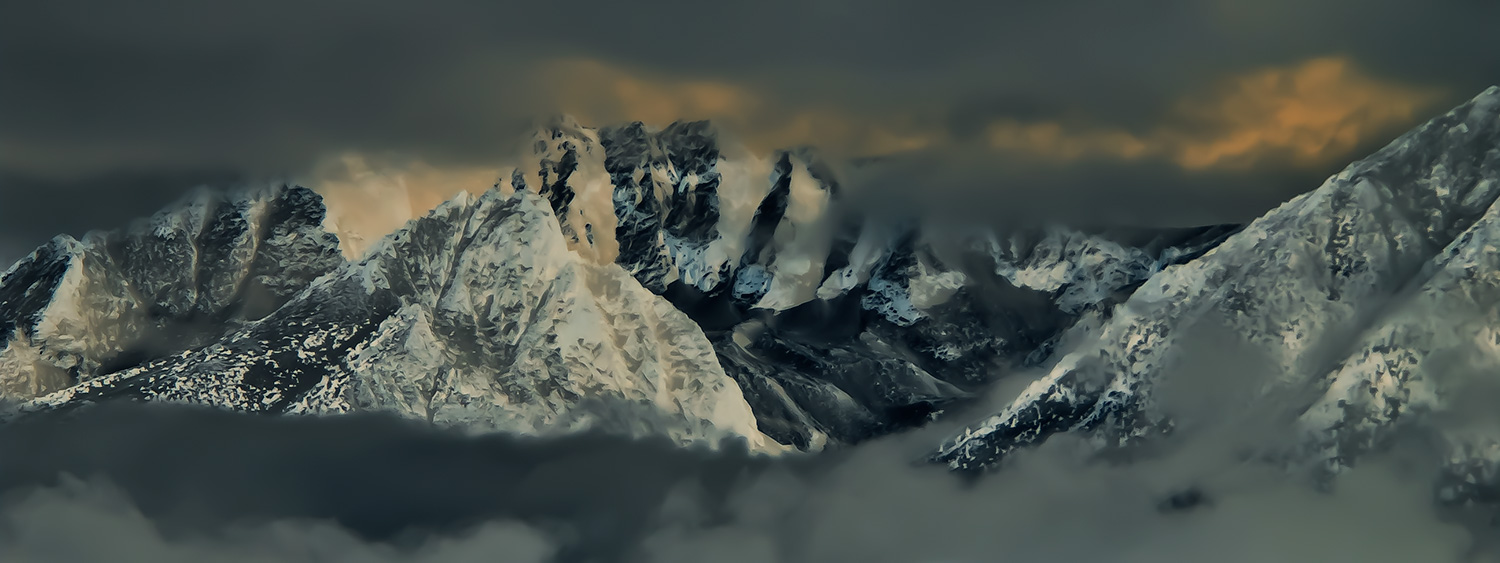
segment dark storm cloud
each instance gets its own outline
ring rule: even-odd
[[[409,422],[369,416],[330,418],[257,418],[170,408],[107,408],[73,419],[24,420],[0,428],[0,491],[13,500],[41,485],[55,484],[63,473],[83,479],[101,478],[125,492],[142,512],[169,534],[214,531],[232,524],[300,520],[328,521],[366,541],[400,542],[402,532],[458,532],[491,520],[516,520],[571,536],[572,556],[595,556],[620,551],[644,538],[664,496],[685,483],[721,493],[764,463],[740,454],[715,455],[676,447],[669,442],[638,442],[608,437],[588,436],[546,441],[504,437],[468,438]]]
[[[427,2],[198,2],[156,0],[132,3],[90,1],[28,2],[8,7],[0,29],[0,164],[5,175],[68,181],[78,193],[136,190],[123,182],[82,181],[122,174],[160,176],[160,191],[186,188],[181,177],[206,169],[256,175],[299,175],[317,159],[343,150],[409,152],[433,164],[491,164],[509,154],[517,132],[537,114],[579,110],[598,120],[716,116],[714,92],[646,114],[621,102],[602,68],[677,92],[687,80],[724,85],[754,106],[732,126],[778,128],[768,142],[850,144],[846,152],[868,150],[861,130],[834,136],[826,120],[804,130],[785,126],[783,116],[838,114],[833,125],[900,119],[896,129],[950,143],[978,142],[993,119],[1065,123],[1144,135],[1172,119],[1180,98],[1236,73],[1326,56],[1345,57],[1377,78],[1439,89],[1442,95],[1423,112],[1457,101],[1500,79],[1500,56],[1490,28],[1500,17],[1500,4],[1482,0],[1293,2],[1158,1],[1016,2],[789,0],[758,2]],[[1137,186],[1165,183],[1226,198],[1204,217],[1233,214],[1240,201],[1275,201],[1312,186],[1301,180],[1335,171],[1335,162],[1299,167],[1296,183],[1276,164],[1241,172],[1233,194],[1150,162],[1116,180],[1109,176],[1054,174],[1057,182],[1128,200]],[[942,197],[997,192],[993,205],[1004,205],[1008,193],[991,185],[1016,185],[1042,173],[1017,157],[1004,168],[985,168],[976,188]],[[13,181],[0,187],[7,213],[41,218],[52,213],[15,194],[31,188]],[[592,61],[601,67],[575,66],[570,80],[547,74],[567,61]],[[0,239],[37,239],[0,225]],[[61,231],[72,226],[37,220],[38,229]],[[108,197],[78,198],[81,207]],[[670,96],[647,91],[646,102]]]
[[[925,213],[931,220],[984,224],[1000,228],[1029,226],[1058,221],[1081,227],[1140,226],[1179,227],[1248,222],[1297,192],[1276,187],[1311,189],[1320,184],[1328,172],[1287,169],[1265,170],[1251,176],[1237,171],[1186,171],[1164,162],[1118,162],[1103,160],[1080,162],[1041,163],[1017,157],[971,151],[960,153],[921,153],[847,168],[844,173],[863,189],[850,196],[861,209],[893,214]]]
[[[156,173],[126,173],[62,180],[45,177],[31,177],[0,172],[0,271],[53,236],[67,234],[78,237],[90,230],[122,227],[135,218],[147,216],[176,200],[190,189],[199,186],[228,186],[240,181],[237,173],[226,171],[173,170]]]

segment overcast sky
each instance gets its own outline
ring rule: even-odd
[[[474,2],[141,1],[62,1],[10,3],[0,27],[0,257],[11,258],[57,233],[112,226],[150,212],[196,184],[228,185],[245,178],[287,177],[316,184],[332,161],[419,162],[432,178],[466,178],[504,163],[527,124],[537,117],[566,111],[589,124],[710,118],[757,150],[812,143],[839,157],[892,156],[857,182],[871,200],[918,190],[934,209],[961,209],[980,215],[1020,210],[1034,216],[1149,224],[1186,224],[1244,220],[1303,190],[1410,126],[1500,82],[1499,3],[1488,0],[1347,0],[982,2],[861,0]]]

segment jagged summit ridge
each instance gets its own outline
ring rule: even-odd
[[[1200,230],[1205,236],[1140,248],[1065,229],[1040,237],[1027,233],[980,233],[990,246],[977,245],[970,253],[992,261],[979,278],[1003,279],[1034,311],[1022,316],[1008,303],[988,305],[967,292],[979,281],[959,264],[963,257],[941,256],[933,248],[950,244],[918,222],[863,218],[839,201],[840,187],[830,168],[809,150],[779,151],[764,159],[722,143],[707,122],[677,123],[658,130],[639,123],[594,130],[565,119],[541,128],[533,137],[532,160],[515,171],[506,189],[533,191],[549,200],[575,250],[600,260],[612,260],[693,317],[715,342],[721,363],[747,393],[761,425],[783,444],[848,443],[923,421],[925,416],[968,397],[1012,365],[1047,355],[1037,350],[1083,313],[1135,286],[1166,263],[1196,255],[1175,245],[1192,242],[1207,248],[1221,240],[1221,230]],[[1029,268],[1065,270],[1065,278],[1041,286],[1015,275]],[[579,212],[581,202],[597,200],[606,179],[612,186],[613,218],[597,207]],[[870,395],[867,385],[890,386],[891,394]],[[863,366],[864,377],[843,376],[849,365]],[[1046,322],[1032,324],[1025,316],[1046,316]],[[996,251],[1002,240],[1012,254]]]
[[[1223,227],[1164,233],[1146,246],[1061,228],[1040,232],[979,232],[964,243],[914,221],[862,217],[839,201],[840,187],[830,168],[810,150],[778,151],[765,159],[721,143],[710,124],[696,121],[655,129],[639,124],[593,130],[563,118],[542,127],[532,138],[529,161],[479,197],[464,194],[411,222],[367,251],[363,259],[332,271],[256,322],[215,325],[212,340],[153,356],[33,403],[31,409],[65,408],[118,398],[190,402],[252,412],[315,413],[379,410],[466,429],[537,434],[604,425],[632,434],[665,433],[687,443],[738,435],[765,451],[852,443],[924,423],[951,406],[969,400],[1010,370],[1043,361],[1061,334],[1083,316],[1097,316],[1163,266],[1194,257],[1223,239]],[[226,244],[201,251],[226,253]]]
[[[764,159],[741,149],[720,147],[716,132],[708,122],[675,123],[657,131],[640,123],[600,129],[584,127],[564,118],[534,133],[529,162],[516,169],[506,188],[536,192],[549,200],[574,248],[599,260],[618,262],[654,292],[664,293],[674,282],[708,294],[746,286],[739,294],[752,305],[780,311],[811,300],[820,280],[834,216],[830,207],[837,184],[812,154],[806,151],[780,151]]]

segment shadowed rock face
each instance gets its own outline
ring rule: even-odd
[[[0,397],[27,398],[128,367],[148,359],[213,342],[232,327],[268,314],[318,277],[342,264],[336,237],[322,230],[324,210],[320,197],[303,187],[283,187],[232,195],[202,193],[120,231],[90,233],[81,241],[62,235],[15,264],[0,280]]]
[[[614,186],[613,201],[618,222],[616,233],[620,248],[618,262],[630,271],[649,289],[658,293],[665,291],[671,277],[682,277],[673,259],[672,249],[701,250],[718,237],[719,209],[718,192],[720,177],[716,167],[721,154],[707,122],[675,123],[660,132],[649,131],[640,123],[600,131],[601,145],[606,154],[605,167]],[[703,276],[702,284],[717,285],[721,271],[708,272],[687,272],[688,276]]]
[[[592,176],[575,173],[533,191],[546,195],[566,232],[592,232],[574,245],[581,253],[617,263],[644,285],[689,315],[711,338],[723,368],[743,389],[761,427],[779,441],[802,448],[857,441],[922,423],[948,406],[961,403],[1009,369],[1045,361],[1056,338],[1084,314],[1106,314],[1109,306],[1164,266],[1196,258],[1235,230],[1231,226],[1133,233],[1129,237],[1061,229],[1002,233],[979,230],[960,234],[928,232],[917,223],[862,219],[840,204],[838,183],[816,154],[806,150],[777,152],[762,160],[722,149],[707,122],[680,123],[655,131],[639,123],[596,131],[565,120],[536,133],[535,164],[523,164],[519,171],[539,169],[538,178],[559,178],[557,163],[574,157],[573,170],[592,170]],[[577,213],[578,194],[603,182],[612,186],[612,218]],[[523,177],[510,183],[513,190],[533,189]],[[958,256],[938,256],[938,247],[959,248]],[[593,227],[614,220],[613,235]]]

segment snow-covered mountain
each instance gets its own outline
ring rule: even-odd
[[[1161,268],[1196,257],[1234,231],[1229,227],[1164,231],[1142,238],[1053,228],[1012,232],[932,230],[916,222],[863,218],[840,203],[837,178],[812,150],[782,151],[764,158],[719,142],[709,123],[682,123],[657,131],[639,124],[595,130],[561,118],[537,130],[527,162],[485,194],[460,196],[387,237],[356,263],[339,264],[333,237],[317,229],[324,213],[315,195],[298,187],[231,201],[202,196],[158,216],[135,233],[90,235],[89,240],[150,239],[115,258],[157,266],[139,270],[126,289],[52,290],[42,273],[65,279],[88,268],[52,257],[50,245],[17,266],[0,287],[5,321],[34,328],[70,313],[72,335],[111,334],[118,315],[100,318],[98,301],[182,286],[185,269],[159,255],[214,272],[190,280],[292,280],[266,284],[275,298],[250,312],[172,314],[196,322],[153,330],[198,330],[174,348],[151,348],[117,341],[110,352],[134,357],[12,389],[11,397],[34,398],[24,410],[64,408],[115,398],[193,402],[253,412],[322,413],[374,409],[476,430],[540,434],[598,425],[634,434],[663,432],[686,442],[740,436],[766,451],[850,443],[925,422],[950,405],[969,399],[1010,368],[1041,362],[1059,335],[1084,314],[1096,317]],[[218,235],[228,209],[243,209],[258,237]],[[27,327],[20,352],[81,340]],[[300,213],[257,215],[266,197],[298,200]],[[293,241],[322,241],[299,256],[273,252]],[[271,253],[272,260],[245,259],[244,252]],[[39,316],[34,295],[52,307]],[[223,294],[200,289],[189,298]]]
[[[764,452],[848,444],[927,422],[1021,367],[1051,369],[1008,407],[946,441],[932,457],[960,471],[992,467],[1008,453],[1064,432],[1085,435],[1106,451],[1146,443],[1228,414],[1181,402],[1180,388],[1208,381],[1249,417],[1234,423],[1264,429],[1259,456],[1337,472],[1406,429],[1434,431],[1445,448],[1449,499],[1488,494],[1500,461],[1500,433],[1482,400],[1500,363],[1497,200],[1500,196],[1500,88],[1492,88],[1244,227],[1089,232],[1055,225],[1039,229],[943,228],[864,215],[844,205],[835,173],[813,150],[758,155],[720,143],[709,123],[591,129],[561,118],[536,131],[527,162],[482,195],[462,195],[389,235],[358,262],[343,263],[315,193],[292,187],[232,197],[203,194],[125,231],[57,239],[10,269],[0,283],[1,368],[6,397],[31,400],[22,411],[65,409],[113,398],[183,401],[254,412],[317,413],[377,410],[474,430],[545,434],[595,426],[632,434],[667,434],[685,443],[739,436]]]
[[[1099,308],[1167,264],[1190,259],[1223,239],[1233,227],[1164,231],[1137,245],[1063,228],[1005,233],[977,229],[960,235],[923,229],[917,222],[863,218],[840,202],[840,186],[831,167],[812,150],[781,151],[763,158],[720,143],[707,122],[679,123],[657,131],[639,124],[595,130],[561,118],[533,136],[532,159],[496,188],[537,191],[553,205],[571,249],[599,261],[612,260],[693,318],[714,343],[721,365],[738,383],[764,431],[779,442],[808,450],[826,442],[849,443],[920,423],[949,404],[967,399],[1010,367],[1044,356],[1047,345],[1086,311]],[[963,247],[956,256],[937,249]],[[613,206],[601,206],[607,194]]]
[[[1404,135],[1370,157],[1354,163],[1316,189],[1269,212],[1201,257],[1155,274],[1119,307],[1093,340],[1070,352],[1008,408],[954,436],[934,457],[959,470],[993,465],[1009,452],[1061,432],[1082,432],[1107,448],[1141,443],[1183,428],[1175,422],[1183,410],[1168,397],[1172,389],[1225,372],[1249,377],[1230,357],[1259,358],[1262,377],[1241,388],[1236,401],[1255,405],[1264,425],[1287,421],[1287,431],[1267,453],[1336,472],[1404,430],[1438,430],[1454,481],[1443,493],[1448,498],[1468,498],[1495,480],[1500,448],[1493,412],[1493,379],[1500,369],[1500,178],[1500,88],[1491,88],[1470,101]],[[1230,351],[1219,364],[1189,357]],[[1206,327],[1219,334],[1213,344],[1196,337]]]
[[[384,240],[360,260],[316,281],[279,310],[210,346],[95,379],[33,402],[29,408],[60,407],[118,397],[196,403],[254,412],[322,414],[369,408],[476,430],[542,433],[585,425],[615,409],[650,404],[656,411],[627,412],[624,420],[687,440],[739,435],[764,448],[775,448],[757,433],[752,413],[715,359],[710,343],[686,316],[640,286],[616,264],[597,264],[570,250],[548,201],[526,190],[507,197],[495,189],[478,198],[460,196]]]
[[[61,235],[12,266],[0,278],[0,398],[30,398],[119,370],[148,359],[214,342],[229,328],[270,313],[313,280],[341,265],[336,238],[321,229],[325,211],[317,194],[303,188],[275,188],[229,196],[203,191],[176,206],[119,231],[90,233],[81,240]]]

